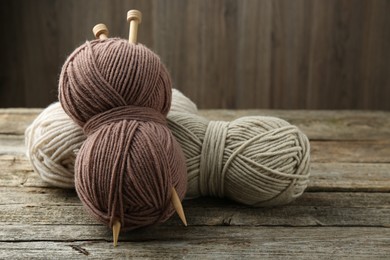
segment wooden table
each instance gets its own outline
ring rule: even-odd
[[[201,199],[184,202],[189,227],[183,227],[176,215],[163,225],[144,229],[121,235],[119,247],[113,249],[111,231],[90,218],[85,212],[74,191],[48,187],[33,170],[25,156],[24,130],[41,110],[35,109],[1,109],[0,116],[0,259],[35,258],[109,258],[136,257],[159,258],[236,258],[277,258],[288,257],[313,259],[314,257],[331,259],[348,258],[357,259],[390,258],[390,112],[316,111],[285,111],[247,110],[243,111],[209,110],[200,112],[209,118],[229,120],[244,115],[271,115],[281,117],[299,126],[311,139],[312,158],[311,181],[306,193],[290,205],[276,208],[251,208],[228,201],[215,199]]]

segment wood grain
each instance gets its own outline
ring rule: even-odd
[[[20,237],[18,241],[6,240],[0,244],[0,251],[3,257],[12,259],[40,257],[57,258],[83,258],[87,255],[91,258],[105,259],[110,258],[148,258],[159,259],[163,258],[214,259],[236,259],[240,258],[253,259],[297,258],[302,259],[313,259],[313,255],[318,259],[386,259],[390,253],[390,229],[386,228],[337,227],[331,228],[304,228],[274,227],[197,227],[181,228],[163,227],[133,232],[121,237],[118,248],[113,248],[110,234],[99,226],[94,229],[77,226],[70,226],[36,227],[36,237],[44,240],[46,237],[38,234],[58,234],[58,239],[49,241],[25,241],[23,237],[31,232],[24,226],[15,226],[12,233]]]
[[[0,109],[0,258],[22,259],[61,258],[75,259],[88,257],[93,258],[151,258],[228,259],[247,258],[260,259],[288,258],[311,259],[387,259],[390,254],[390,148],[390,112],[346,111],[227,110],[202,110],[201,114],[213,119],[228,120],[247,115],[270,115],[284,118],[300,127],[311,138],[311,176],[307,191],[298,199],[287,205],[270,208],[254,208],[238,204],[227,199],[201,198],[183,202],[189,226],[184,228],[177,214],[161,225],[120,234],[118,248],[113,249],[111,230],[100,224],[86,213],[74,190],[54,188],[42,181],[38,174],[34,172],[25,154],[24,138],[23,134],[25,129],[41,110],[17,109]]]
[[[67,0],[5,0],[0,2],[2,34],[7,36],[0,47],[4,52],[3,61],[0,65],[0,107],[44,107],[56,99],[58,75],[66,56],[87,39],[93,39],[91,28],[102,21],[107,24],[113,36],[128,37],[128,25],[125,18],[127,10],[135,8],[141,10],[144,17],[139,30],[139,41],[154,49],[166,64],[172,75],[174,85],[190,97],[202,108],[233,108],[346,109],[375,109],[390,110],[390,80],[390,33],[388,29],[390,22],[390,2],[386,0],[367,1],[275,0],[224,0],[206,1],[173,0],[163,1],[141,0]]]
[[[390,219],[386,216],[390,215],[390,193],[353,193],[321,192],[312,193],[308,192],[294,202],[289,205],[271,208],[254,208],[241,205],[228,200],[205,198],[184,201],[182,205],[185,209],[189,226],[292,226],[296,227],[319,226],[329,227],[334,226],[357,226],[390,227]],[[85,211],[74,190],[66,190],[39,188],[2,188],[0,190],[1,197],[0,202],[0,225],[88,225],[98,226],[99,222],[91,218]],[[182,226],[180,219],[176,215],[162,225],[177,227]],[[47,236],[48,240],[56,238]],[[26,238],[34,241],[34,237]]]
[[[390,163],[331,163],[311,163],[311,172],[310,181],[308,187],[308,191],[354,191],[377,192],[390,192]]]

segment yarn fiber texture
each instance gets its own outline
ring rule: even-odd
[[[215,121],[210,121],[198,115],[178,112],[171,112],[168,117],[169,126],[182,147],[185,154],[188,173],[188,185],[187,196],[192,198],[201,196],[226,197],[244,204],[254,206],[271,206],[282,205],[290,202],[301,195],[307,186],[309,179],[310,146],[307,137],[298,128],[279,118],[260,116],[242,117],[231,122]]]
[[[27,128],[25,132],[25,142],[27,150],[26,154],[35,171],[40,175],[43,180],[53,186],[63,188],[74,188],[74,166],[77,153],[86,139],[85,135],[82,128],[73,122],[67,114],[63,110],[59,102],[55,102],[43,110],[38,116]],[[170,111],[174,111],[192,113],[197,113],[197,109],[196,105],[179,91],[172,88],[172,102]]]
[[[167,126],[166,119],[171,103],[171,82],[169,74],[157,55],[141,44],[131,44],[121,39],[107,39],[87,42],[74,51],[69,57],[62,68],[59,85],[59,99],[64,110],[83,130],[87,137],[77,155],[75,163],[75,188],[83,204],[93,216],[103,223],[111,227],[115,219],[119,219],[124,230],[132,229],[163,222],[175,212],[171,203],[171,188],[175,188],[180,198],[183,199],[186,189],[186,167],[183,152]]]

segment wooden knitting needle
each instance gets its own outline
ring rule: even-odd
[[[96,38],[99,39],[103,40],[108,38],[109,31],[105,24],[98,24],[94,26],[92,30]]]
[[[142,15],[140,11],[136,10],[131,10],[127,12],[127,20],[130,24],[129,31],[129,43],[137,43],[137,41],[138,25],[141,23],[142,19]]]
[[[117,245],[118,240],[121,226],[121,224],[118,219],[114,220],[114,223],[112,227],[113,233],[113,239],[114,247],[118,246]]]
[[[98,24],[94,26],[92,30],[95,37],[101,39],[101,40],[109,38],[108,37],[108,33],[109,33],[108,29],[105,24]],[[113,242],[115,248],[117,245],[120,231],[121,225],[120,221],[117,219],[115,219],[112,227],[113,233]]]
[[[129,37],[129,43],[137,43],[137,39],[138,27],[142,20],[142,15],[140,11],[136,10],[129,10],[127,14],[127,21],[130,22]],[[171,201],[177,213],[185,226],[187,226],[187,223],[183,208],[179,197],[174,187],[172,187],[171,192]]]
[[[185,226],[187,226],[187,223],[183,208],[179,197],[174,187],[172,187],[172,195],[171,200],[174,207],[177,213]]]

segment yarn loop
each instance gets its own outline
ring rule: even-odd
[[[205,134],[202,146],[201,153],[199,175],[199,189],[202,196],[224,197],[224,180],[223,161],[223,157],[225,146],[225,142],[227,134],[227,128],[229,123],[220,121],[209,121]]]
[[[96,115],[89,119],[83,127],[84,133],[87,135],[91,134],[98,130],[102,125],[113,123],[124,120],[133,121],[152,122],[166,126],[167,125],[166,118],[160,113],[152,108],[127,105],[128,106],[124,106],[113,108],[105,112]]]

